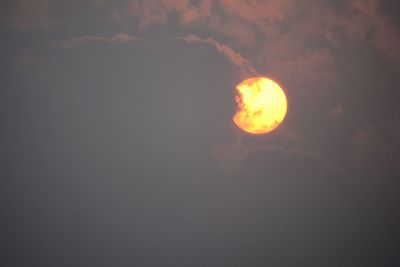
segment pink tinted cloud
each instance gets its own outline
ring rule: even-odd
[[[249,45],[254,44],[257,37],[255,32],[250,24],[243,23],[243,21],[235,17],[222,19],[217,16],[212,16],[209,21],[209,26],[213,31],[221,33],[231,38],[241,45]]]
[[[278,0],[251,1],[233,0],[220,0],[220,6],[224,9],[226,13],[232,15],[236,15],[251,23],[261,23],[264,21],[278,21],[282,19],[284,15],[284,10],[292,5],[294,1],[292,0]]]
[[[224,0],[215,1],[207,0],[201,0],[194,4],[187,0],[153,0],[142,2],[136,13],[141,19],[140,26],[167,23],[171,14],[178,15],[184,27],[191,27],[195,29],[208,29],[216,33],[225,35],[241,46],[245,45],[249,52],[245,54],[253,61],[253,65],[264,66],[266,71],[287,80],[295,80],[294,84],[299,85],[303,88],[326,88],[336,83],[339,73],[343,73],[339,65],[340,61],[352,54],[366,39],[371,30],[373,35],[372,43],[383,56],[400,67],[400,36],[398,32],[382,14],[379,9],[380,0],[358,0],[343,2],[341,9],[335,9],[328,0],[315,1],[309,0],[268,0],[258,1]],[[290,72],[290,79],[284,77]]]
[[[167,23],[170,15],[174,14],[179,16],[182,26],[189,26],[210,16],[210,11],[212,3],[212,0],[201,0],[197,5],[193,5],[190,0],[148,0],[144,1],[136,0],[132,0],[129,5],[129,12],[128,17],[135,17],[139,18],[139,28],[144,29],[150,26],[157,25],[161,25]]]
[[[191,34],[178,38],[188,42],[192,42],[212,45],[222,54],[228,58],[232,63],[235,66],[240,70],[241,74],[246,75],[244,76],[251,75],[257,75],[257,71],[255,69],[248,60],[244,58],[241,54],[235,51],[227,45],[222,44],[215,40],[211,38],[204,39],[192,34]]]
[[[129,7],[130,15],[140,18],[139,27],[141,30],[151,25],[158,24],[162,24],[166,23],[168,18],[168,14],[166,8],[163,3],[159,1],[149,0],[144,2],[135,0],[130,3]]]
[[[151,0],[147,1],[131,0],[129,6],[129,17],[139,19],[139,28],[143,30],[154,25],[162,25],[170,22],[170,16],[177,17],[183,27],[202,30],[206,30],[229,37],[237,46],[246,50],[246,55],[253,65],[260,66],[269,74],[289,83],[295,87],[304,90],[328,88],[336,83],[339,74],[343,73],[340,63],[364,42],[368,33],[373,30],[373,45],[387,58],[400,66],[400,38],[398,33],[379,11],[379,0],[356,0],[343,3],[341,9],[335,9],[328,0],[315,1],[309,0],[265,0],[259,1],[225,0],[214,1],[210,0],[201,0],[194,2],[187,0]],[[227,54],[221,48],[217,51]]]

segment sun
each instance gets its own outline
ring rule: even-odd
[[[274,81],[268,78],[262,77],[255,77],[244,80],[236,86],[237,93],[236,100],[238,107],[237,113],[234,115],[233,120],[236,125],[247,133],[256,134],[264,134],[270,132],[278,127],[284,119],[287,111],[287,100],[283,89]]]

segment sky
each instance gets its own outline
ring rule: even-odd
[[[395,266],[400,266],[398,247],[400,239],[400,104],[400,4],[393,0],[36,0],[7,0],[0,3],[1,60],[0,65],[0,165],[0,234],[0,266]],[[283,87],[288,101],[287,116],[280,127],[266,135],[251,135],[238,128],[231,119],[237,111],[235,86],[247,77],[269,76]]]

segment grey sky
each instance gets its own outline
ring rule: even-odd
[[[400,40],[399,3],[388,0],[329,1],[325,0],[268,0],[260,1],[208,0],[190,1],[180,0],[118,1],[16,0],[0,4],[1,62],[0,116],[1,176],[0,196],[1,266],[396,266],[400,264],[397,246],[399,240],[400,114],[399,104]],[[269,135],[255,136],[244,133],[231,122],[236,111],[234,85],[255,73],[271,77],[283,86],[288,98],[288,113],[283,125]]]

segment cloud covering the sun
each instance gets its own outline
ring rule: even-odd
[[[173,37],[189,43],[196,43],[211,46],[230,61],[239,75],[238,80],[244,76],[259,75],[269,76],[281,82],[295,96],[306,96],[310,99],[334,94],[334,90],[341,91],[346,80],[357,75],[360,80],[363,73],[365,55],[377,54],[379,58],[386,62],[389,69],[400,70],[400,33],[393,19],[382,11],[383,0],[350,0],[338,1],[322,0],[318,1],[308,0],[201,0],[197,1],[183,0],[128,0],[124,1],[94,0],[85,3],[79,0],[41,0],[35,1],[17,0],[5,4],[0,12],[2,16],[0,20],[2,26],[20,32],[53,32],[63,26],[56,14],[61,7],[88,5],[106,17],[117,33],[108,37],[93,31],[82,30],[69,39],[56,37],[52,43],[65,48],[69,48],[87,43],[130,43],[139,41],[143,33],[174,27]],[[373,136],[380,136],[375,140],[381,140],[384,135],[376,126],[356,125],[348,137],[352,141],[354,166],[364,162],[369,150],[364,148],[367,144],[376,143]],[[339,123],[352,114],[351,106],[339,99],[332,99],[323,112],[327,118]],[[283,128],[282,134],[290,135],[289,139],[296,139],[307,144],[306,134],[295,129]],[[38,65],[34,57],[19,57],[17,64],[20,69]],[[361,133],[368,137],[360,140]],[[384,147],[389,146],[382,141]],[[70,18],[74,15],[71,10]],[[63,28],[64,33],[69,31]]]
[[[154,27],[162,27],[167,24],[177,23],[184,31],[189,29],[192,35],[206,30],[215,34],[206,37],[207,42],[214,45],[221,54],[232,54],[217,43],[224,43],[224,47],[232,47],[231,43],[240,48],[238,54],[247,59],[258,72],[263,72],[275,77],[293,87],[297,87],[305,92],[314,89],[319,90],[335,85],[343,71],[349,66],[348,61],[354,59],[353,54],[366,41],[371,40],[371,45],[389,61],[396,66],[400,66],[400,38],[398,32],[387,18],[381,12],[379,8],[380,0],[367,0],[345,1],[334,4],[327,0],[320,1],[304,0],[270,0],[256,1],[228,0],[215,1],[211,0],[203,0],[194,2],[187,0],[152,0],[148,1],[132,0],[122,4],[116,5],[113,11],[113,16],[118,18],[118,22],[131,23],[136,22],[137,30],[144,31]],[[221,36],[229,40],[229,44],[221,40]],[[237,64],[237,60],[230,56],[232,63]]]
[[[177,22],[182,29],[190,29],[194,35],[198,31],[208,30],[215,33],[217,37],[209,36],[210,40],[221,42],[217,36],[222,35],[241,47],[240,54],[249,60],[257,69],[271,74],[281,79],[287,79],[286,73],[290,72],[293,83],[308,87],[317,87],[328,86],[336,81],[339,70],[354,50],[358,49],[363,42],[367,40],[389,61],[400,67],[400,36],[390,20],[383,15],[379,7],[381,0],[367,0],[341,1],[334,4],[327,0],[318,1],[306,0],[265,0],[261,1],[223,0],[202,0],[194,2],[187,0],[153,0],[145,1],[137,0],[121,1],[93,0],[93,5],[99,9],[107,7],[111,10],[115,22],[120,22],[143,31],[153,27]],[[51,12],[59,6],[66,5],[79,4],[78,0],[69,2],[62,0],[53,1],[45,0],[33,1],[19,0],[5,6],[3,20],[8,26],[21,30],[49,30],[58,26]]]

